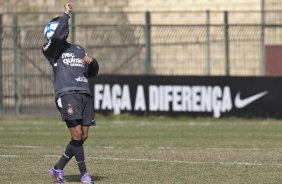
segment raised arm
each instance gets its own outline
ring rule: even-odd
[[[49,38],[47,43],[43,46],[42,51],[45,56],[46,57],[47,57],[49,61],[50,61],[52,65],[57,56],[60,52],[61,48],[61,45],[65,43],[66,39],[68,38],[69,32],[68,20],[69,20],[71,12],[72,12],[72,6],[70,3],[66,3],[64,6],[65,10],[62,16],[61,17],[57,17],[51,20],[51,22],[58,22],[58,25],[53,35]]]

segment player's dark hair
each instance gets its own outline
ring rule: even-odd
[[[50,22],[58,21],[60,17],[60,16],[53,18]]]

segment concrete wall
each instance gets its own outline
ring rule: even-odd
[[[148,11],[203,11],[207,10],[218,11],[225,11],[223,10],[232,11],[240,11],[244,10],[249,11],[256,11],[260,10],[260,4],[261,0],[75,0],[71,1],[74,5],[74,11]],[[63,0],[0,0],[0,12],[48,12],[61,11],[63,8],[63,4],[67,1]]]
[[[206,24],[206,16],[205,11],[209,10],[213,12],[211,15],[211,23],[218,24],[223,24],[223,11],[234,12],[230,14],[229,23],[239,24],[243,23],[254,24],[259,24],[261,21],[260,16],[261,0],[77,0],[73,0],[74,12],[91,12],[93,13],[83,16],[77,17],[77,22],[82,22],[86,24],[144,24],[145,20],[144,15],[145,11],[157,12],[160,11],[169,13],[156,13],[152,14],[152,24]],[[33,13],[40,12],[40,14],[35,14],[28,16],[26,14],[22,16],[22,20],[19,20],[20,24],[24,24],[27,22],[34,25],[44,23],[51,18],[55,16],[59,16],[62,11],[63,13],[65,0],[0,0],[0,13]],[[4,23],[10,24],[11,20],[9,17],[4,17]],[[104,14],[108,12],[125,12],[122,14]],[[47,15],[42,13],[54,12],[54,15]]]

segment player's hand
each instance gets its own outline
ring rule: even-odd
[[[83,63],[86,64],[90,64],[93,60],[93,58],[87,55],[83,58]]]
[[[65,13],[69,15],[72,11],[72,4],[68,2],[68,4],[67,2],[64,6],[65,10]]]

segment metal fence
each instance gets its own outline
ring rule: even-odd
[[[282,44],[282,27],[281,23],[261,24],[262,20],[261,12],[207,12],[133,12],[123,13],[119,12],[111,13],[75,13],[71,19],[71,32],[69,40],[85,47],[89,55],[93,55],[100,62],[100,74],[167,75],[204,75],[259,76],[264,75],[265,69],[264,51],[265,45]],[[3,97],[0,103],[0,110],[2,115],[37,114],[52,114],[56,112],[54,103],[52,70],[47,61],[41,53],[41,48],[45,41],[43,34],[44,24],[55,15],[59,15],[59,13],[46,14],[1,14],[0,36],[2,34],[1,45],[0,88]],[[247,15],[248,19],[241,19]]]

